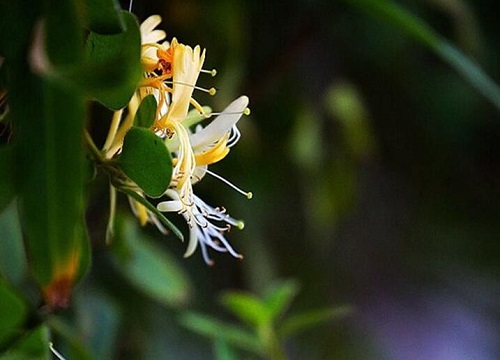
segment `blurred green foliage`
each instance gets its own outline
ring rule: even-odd
[[[0,3],[0,243],[0,359],[50,359],[49,341],[67,359],[188,359],[211,358],[369,359],[437,356],[441,347],[458,349],[456,359],[497,358],[500,329],[498,318],[499,248],[500,152],[498,37],[500,30],[493,0],[465,1],[362,0],[277,2],[219,0],[209,3],[198,0],[135,1],[132,14],[121,10],[117,1],[25,1]],[[160,14],[169,37],[207,48],[206,68],[217,68],[217,77],[201,80],[200,86],[218,88],[218,95],[209,101],[217,111],[240,93],[250,95],[252,116],[241,122],[242,139],[223,166],[215,165],[214,170],[252,190],[256,197],[248,203],[212,178],[196,185],[206,198],[225,205],[246,221],[245,231],[228,235],[245,256],[243,262],[215,255],[215,267],[208,267],[198,258],[180,260],[185,245],[178,241],[188,230],[183,222],[154,213],[171,233],[167,238],[118,211],[112,246],[105,245],[108,212],[107,177],[122,172],[155,197],[168,185],[135,161],[148,151],[150,163],[167,165],[164,172],[171,172],[170,154],[155,153],[154,139],[145,135],[128,155],[126,146],[118,163],[99,163],[105,173],[87,174],[88,162],[98,163],[91,149],[85,158],[81,144],[85,127],[102,143],[114,109],[125,107],[141,76],[139,22],[154,13]],[[56,314],[45,306],[40,291],[53,283],[57,270],[78,252],[80,262],[71,284],[75,291],[68,310]],[[40,17],[45,17],[50,69],[34,54]],[[129,139],[151,123],[152,96],[142,103]],[[155,207],[129,188],[118,189],[154,211]],[[55,308],[71,300],[66,295],[53,301]],[[459,335],[442,324],[457,324]],[[119,195],[118,208],[128,206]],[[92,246],[92,267],[86,251]]]

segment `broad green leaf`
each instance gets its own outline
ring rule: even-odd
[[[122,11],[121,15],[125,23],[125,32],[113,35],[104,35],[91,32],[87,38],[85,47],[86,57],[86,63],[80,70],[71,73],[72,78],[75,83],[85,90],[94,98],[109,108],[116,110],[125,107],[136,89],[142,74],[142,69],[140,61],[141,47],[141,37],[138,23],[135,17],[130,13]]]
[[[157,197],[162,196],[169,186],[172,174],[172,159],[169,151],[161,139],[149,130],[137,127],[132,127],[125,136],[122,152],[117,163],[121,170],[145,192],[148,196]]]
[[[149,128],[153,125],[155,119],[157,104],[156,100],[154,95],[147,95],[142,101],[136,113],[134,121],[135,125],[140,127]]]
[[[220,339],[234,346],[257,354],[261,354],[263,348],[258,338],[253,334],[238,326],[231,325],[208,316],[191,312],[187,312],[180,316],[180,323],[187,328],[201,335],[214,339]]]
[[[0,345],[3,345],[7,341],[11,340],[14,335],[19,335],[24,321],[27,314],[27,310],[26,305],[20,297],[2,281],[0,281]]]
[[[419,42],[433,51],[460,75],[471,85],[484,96],[500,111],[500,87],[483,71],[479,65],[465,55],[459,50],[438,34],[429,26],[417,17],[413,15],[397,4],[391,1],[385,0],[343,0],[349,3],[380,18],[405,32]]]
[[[10,203],[12,202],[15,193],[14,188],[12,174],[12,162],[13,152],[11,146],[1,146],[0,149],[0,212]]]
[[[19,285],[23,280],[27,273],[27,265],[21,230],[16,203],[12,202],[0,215],[0,239],[1,243],[0,260],[0,275],[2,276],[11,284]]]
[[[95,33],[100,34],[108,35],[120,33],[125,29],[125,25],[119,3],[115,0],[84,0],[85,24],[86,28]]]
[[[85,117],[85,100],[79,93],[42,79],[29,72],[28,55],[29,47],[25,46],[7,60],[11,66],[8,81],[10,116],[11,123],[16,134],[15,153],[15,179],[20,217],[27,251],[33,276],[42,290],[48,305],[55,308],[67,306],[74,283],[85,273],[89,248],[84,219],[84,155],[82,145],[82,135]],[[57,1],[51,0],[45,6],[47,23],[46,38],[50,59],[58,66],[74,65],[80,61],[81,31],[75,15],[76,7],[74,2],[68,2],[59,8]],[[65,55],[64,51],[74,51]]]
[[[259,326],[268,323],[271,319],[270,314],[264,302],[259,299],[252,294],[240,292],[225,292],[221,298],[221,303],[231,312],[242,320],[253,326]]]
[[[49,332],[47,326],[42,325],[32,331],[10,348],[4,353],[0,355],[0,360],[49,360],[53,359],[50,352]]]
[[[353,308],[350,306],[341,306],[341,307],[322,309],[310,311],[287,318],[278,329],[278,333],[281,338],[286,338],[290,336],[317,326],[323,323],[337,319],[348,315],[353,312]]]
[[[115,258],[116,264],[120,271],[126,279],[145,294],[163,304],[176,307],[186,304],[189,299],[191,292],[191,287],[187,275],[174,257],[169,254],[166,250],[160,248],[151,241],[138,226],[137,220],[125,217],[123,218],[117,218],[116,229],[116,241],[121,247],[125,247],[126,251],[124,251],[120,248],[118,253],[115,251]]]
[[[31,86],[21,94],[17,93],[21,98],[29,98],[31,106],[25,106],[12,101],[12,111],[16,113],[16,130],[20,140],[17,144],[18,163],[17,172],[17,183],[19,187],[19,206],[27,250],[33,275],[41,287],[50,306],[63,307],[67,305],[73,284],[83,275],[89,263],[89,246],[84,219],[84,193],[85,164],[82,144],[82,135],[85,111],[83,98],[68,91],[64,91],[54,85],[32,78]],[[11,97],[17,100],[19,96]]]
[[[287,310],[290,304],[299,291],[299,286],[297,282],[293,280],[289,280],[284,282],[279,283],[271,288],[266,292],[265,300],[265,304],[270,316],[274,320],[282,314]]]

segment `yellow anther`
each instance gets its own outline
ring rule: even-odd
[[[203,69],[199,72],[207,73],[211,75],[213,77],[215,77],[217,73],[216,69],[209,70]]]
[[[239,230],[243,230],[245,225],[243,221],[242,222],[241,220],[237,222],[236,226]]]

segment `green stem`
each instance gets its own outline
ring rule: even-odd
[[[268,359],[273,360],[286,360],[288,359],[284,350],[271,324],[265,324],[259,327],[259,334],[261,341],[264,345],[265,349]]]
[[[84,137],[85,143],[87,146],[87,150],[88,150],[93,161],[98,164],[102,164],[104,161],[102,154],[95,144],[87,130],[84,130]]]

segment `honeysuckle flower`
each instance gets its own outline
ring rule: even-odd
[[[223,252],[227,252],[238,258],[242,258],[241,254],[236,253],[224,237],[224,233],[229,231],[233,225],[243,229],[244,223],[229,216],[223,208],[214,208],[204,202],[193,193],[188,194],[188,203],[181,197],[187,195],[175,188],[167,190],[166,195],[173,200],[161,202],[157,205],[158,210],[165,212],[177,212],[184,217],[190,228],[189,243],[184,256],[187,257],[193,254],[199,242],[206,263],[212,264],[212,260],[208,257],[207,247]],[[223,178],[207,170],[208,165],[219,161],[226,156],[230,148],[239,140],[240,134],[236,126],[240,118],[246,111],[248,104],[248,99],[245,95],[230,104],[212,123],[196,132],[189,135],[189,140],[193,150],[196,167],[191,176],[191,187],[193,182],[199,181],[206,173],[210,173],[249,198],[251,198],[253,194],[243,192]]]
[[[149,94],[153,94],[158,102],[153,126],[151,130],[164,140],[167,147],[173,156],[173,166],[172,178],[169,188],[164,195],[171,200],[158,202],[157,209],[162,212],[177,212],[184,217],[189,227],[189,242],[184,256],[187,257],[193,254],[199,244],[206,263],[213,263],[208,254],[208,247],[223,252],[228,252],[238,258],[242,257],[229,245],[224,235],[233,226],[243,229],[243,222],[230,217],[223,208],[214,208],[202,201],[193,191],[193,185],[207,174],[214,176],[250,198],[252,193],[245,193],[220,176],[208,170],[208,166],[223,159],[241,136],[236,125],[242,114],[248,113],[248,99],[245,95],[232,102],[224,111],[205,127],[200,124],[205,119],[215,115],[203,108],[193,97],[194,90],[203,90],[213,95],[216,91],[201,89],[195,85],[201,72],[208,72],[215,76],[215,70],[207,71],[202,69],[205,58],[205,51],[198,46],[192,47],[179,43],[175,37],[171,42],[158,43],[166,38],[165,32],[156,29],[161,20],[160,16],[154,15],[145,20],[140,26],[142,46],[141,59],[144,69],[144,77],[129,103],[126,115],[122,121],[123,110],[115,112],[104,150],[107,158],[111,158],[120,152],[126,132],[132,126],[134,117],[140,103]],[[153,224],[163,233],[167,232],[154,213],[139,202],[129,197],[131,209],[142,225],[149,223]],[[196,120],[188,114],[192,106],[199,114]],[[145,197],[140,188],[136,187],[137,195]]]

